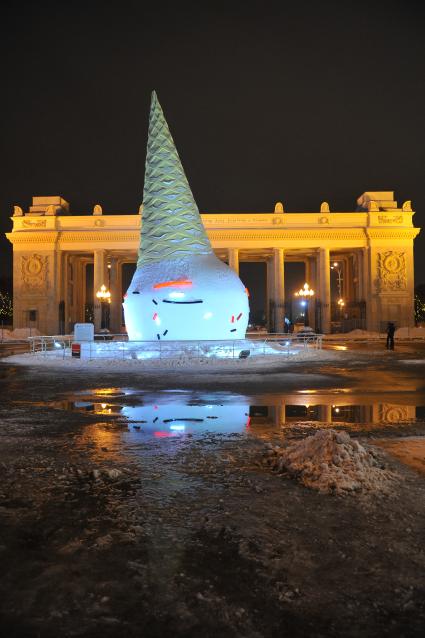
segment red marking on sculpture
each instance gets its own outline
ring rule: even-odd
[[[158,315],[159,314],[155,312],[153,316],[153,320],[155,321],[157,319]]]
[[[160,282],[156,284],[154,284],[153,288],[158,289],[166,287],[173,287],[190,286],[192,285],[192,281],[183,279],[185,280],[176,280],[165,282]]]

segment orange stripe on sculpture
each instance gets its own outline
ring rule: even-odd
[[[175,281],[162,282],[155,284],[154,284],[153,288],[156,289],[167,287],[180,286],[190,286],[192,285],[192,281],[188,280],[173,280]]]

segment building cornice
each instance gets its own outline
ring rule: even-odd
[[[282,241],[286,240],[291,241],[320,240],[333,240],[337,239],[352,240],[365,240],[365,236],[364,229],[340,229],[330,228],[314,230],[312,229],[306,229],[288,230],[286,227],[272,230],[260,230],[240,231],[231,229],[227,230],[207,230],[208,236],[213,240],[257,240],[268,241],[275,240]]]
[[[4,234],[6,237],[13,245],[18,244],[35,243],[54,244],[57,242],[59,235],[59,231],[52,231],[48,231],[40,232],[41,231],[12,232]]]
[[[328,226],[320,229],[305,228],[299,229],[290,229],[283,227],[268,229],[237,229],[233,228],[225,229],[217,229],[207,228],[207,233],[212,243],[226,241],[239,242],[267,242],[272,246],[274,242],[339,241],[361,241],[381,239],[412,240],[420,233],[420,228],[396,228],[392,227],[378,228],[337,228]],[[46,230],[44,231],[36,230],[20,232],[11,232],[6,234],[7,239],[14,245],[33,244],[53,244],[86,243],[90,244],[111,243],[129,243],[138,246],[140,239],[140,229],[127,230],[108,228],[99,228],[59,231]]]
[[[399,229],[391,228],[376,229],[374,228],[367,228],[366,231],[367,236],[371,239],[396,239],[413,240],[419,233],[421,229],[419,228],[397,228]]]
[[[102,230],[96,229],[96,231],[64,231],[59,233],[59,243],[78,242],[86,241],[95,243],[98,242],[123,242],[127,241],[132,242],[140,242],[140,231],[134,230],[125,231],[108,229]]]

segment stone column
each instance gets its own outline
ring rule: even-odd
[[[370,280],[370,249],[366,247],[361,250],[361,262],[362,266],[361,270],[362,276],[362,298],[365,302],[366,306],[366,329],[371,330],[375,329],[373,322],[373,314],[372,286]]]
[[[343,278],[343,297],[346,302],[354,301],[355,290],[354,283],[354,271],[353,254],[349,254],[346,259],[344,263]]]
[[[310,287],[312,287],[311,274],[311,267],[310,258],[308,257],[304,260],[305,270],[305,282],[307,282],[308,283]]]
[[[236,273],[238,276],[239,274],[239,249],[237,248],[228,248],[228,263],[229,267],[233,269]]]
[[[61,305],[59,321],[59,332],[65,334],[69,333],[68,316],[68,253],[60,252],[60,287],[59,302]]]
[[[275,411],[275,426],[279,427],[280,426],[285,424],[286,420],[286,406],[285,404],[281,404],[276,406]]]
[[[103,284],[107,287],[106,258],[106,250],[96,250],[94,253],[94,270],[93,291],[94,313],[94,320],[95,332],[99,332],[101,325],[101,305],[95,294]]]
[[[355,254],[355,275],[356,279],[355,294],[355,299],[358,303],[363,300],[363,256],[361,251],[357,250]]]
[[[310,288],[313,288],[315,294],[310,299],[308,302],[308,311],[309,325],[316,331],[316,299],[318,291],[317,290],[317,276],[316,272],[317,270],[316,259],[309,257],[308,262],[309,267],[308,270],[309,277],[306,282],[309,283]]]
[[[274,319],[272,316],[272,312],[271,308],[273,300],[273,259],[267,259],[266,262],[266,308],[267,324],[267,328],[268,332],[272,332]]]
[[[274,324],[276,333],[283,333],[284,329],[285,300],[284,283],[284,249],[280,248],[274,248],[274,290],[275,312]]]
[[[330,423],[332,422],[332,408],[331,404],[321,404],[319,407],[319,418],[321,422]]]
[[[122,303],[122,293],[121,270],[121,261],[116,258],[111,258],[110,261],[111,266],[110,271],[110,288],[111,294],[110,317],[110,331],[118,335],[121,331]]]
[[[346,301],[348,301],[350,297],[349,290],[350,285],[349,278],[350,276],[349,257],[345,257],[341,260],[342,270],[342,298]]]
[[[328,248],[319,248],[319,296],[321,304],[321,327],[322,333],[330,333],[330,314],[331,309],[330,290],[330,253]]]
[[[81,257],[77,257],[74,263],[74,267],[75,271],[74,277],[75,301],[75,322],[84,322],[84,310],[85,288],[85,267],[83,259]]]

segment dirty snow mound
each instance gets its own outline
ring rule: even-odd
[[[379,339],[380,337],[380,332],[361,330],[363,329],[355,329],[347,333],[336,333],[328,334],[324,335],[324,341],[341,340],[349,340],[364,339],[362,340]]]
[[[274,447],[265,463],[279,471],[287,471],[292,475],[297,476],[304,485],[315,489],[323,493],[332,493],[343,494],[364,491],[387,492],[397,477],[393,472],[383,469],[376,452],[363,446],[356,441],[351,439],[348,433],[331,430],[320,430],[315,434],[300,441],[291,442],[286,448]]]
[[[36,328],[17,328],[11,333],[14,339],[25,339],[31,336],[39,336],[41,335],[40,331]]]
[[[402,327],[397,329],[395,335],[396,338],[425,338],[425,328],[421,327]]]

